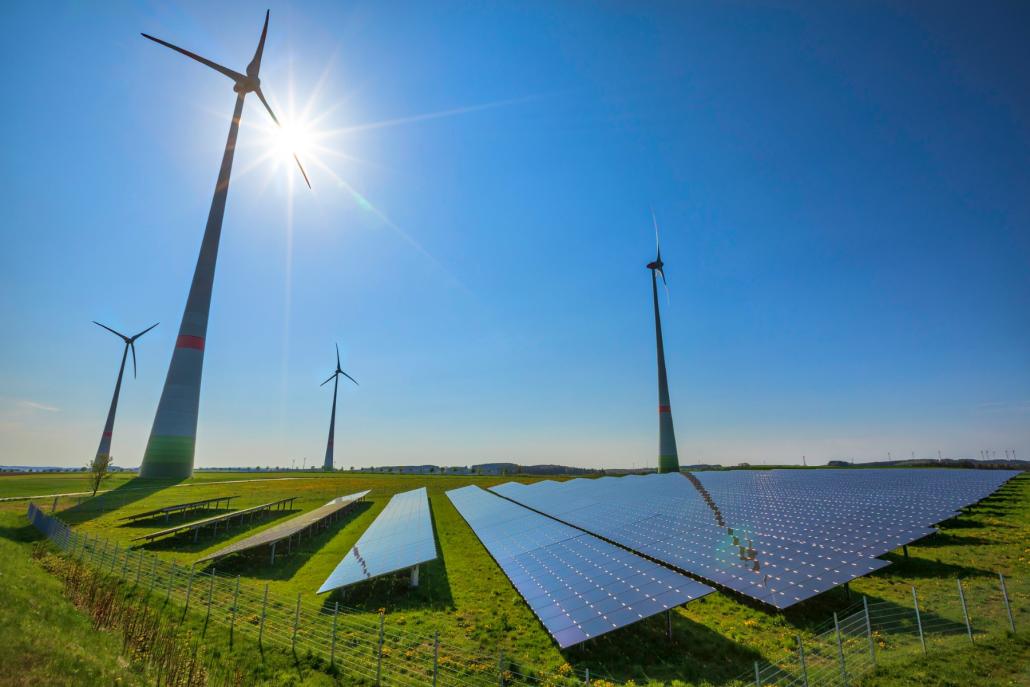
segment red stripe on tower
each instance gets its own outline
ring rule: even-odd
[[[102,436],[105,438],[111,438],[112,436],[112,432],[103,432]]]
[[[660,414],[663,413],[671,413],[671,407],[667,405],[659,405],[658,407],[658,411]]]
[[[176,348],[190,348],[203,351],[205,342],[204,338],[202,337],[187,335],[179,335],[176,342]]]

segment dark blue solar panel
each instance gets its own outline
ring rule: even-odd
[[[565,648],[700,597],[713,591],[710,587],[590,535],[473,486],[447,492],[448,497],[561,648]]]

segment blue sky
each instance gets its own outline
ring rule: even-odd
[[[672,297],[663,307],[672,402],[682,462],[790,462],[918,456],[977,456],[983,447],[1030,458],[1030,84],[1027,4],[733,3],[67,3],[20,3],[0,7],[8,35],[0,49],[3,88],[0,314],[7,327],[0,350],[0,463],[83,465],[96,450],[120,354],[119,342],[90,320],[133,331],[162,322],[138,343],[139,377],[125,384],[112,450],[118,464],[137,465],[146,443],[200,242],[234,97],[229,80],[138,36],[144,30],[239,70],[251,59],[266,5],[272,18],[261,75],[265,91],[285,121],[307,120],[322,137],[309,193],[283,158],[262,159],[271,145],[267,117],[253,97],[247,101],[222,238],[207,347],[197,453],[198,466],[321,462],[328,422],[334,341],[361,387],[342,386],[336,445],[337,466],[432,462],[457,465],[498,460],[613,466],[652,465],[658,450],[653,328],[647,263],[653,255],[650,207],[658,216]]]

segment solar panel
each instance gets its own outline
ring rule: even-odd
[[[713,592],[710,587],[581,531],[494,495],[476,486],[467,486],[446,492],[448,497],[537,617],[561,648],[566,648]]]
[[[320,507],[313,510],[272,526],[248,538],[235,542],[224,548],[201,558],[195,562],[199,563],[219,558],[264,545],[271,545],[288,538],[338,513],[364,498],[371,490],[367,490],[353,494],[338,497]],[[273,563],[275,552],[273,547]]]
[[[889,564],[875,557],[934,532],[931,525],[953,516],[958,509],[986,497],[1017,471],[864,469],[860,470],[789,470],[701,472],[689,475],[671,474],[545,482],[528,485],[509,483],[492,488],[498,493],[517,502],[667,564],[782,609]]]
[[[422,488],[395,495],[320,587],[318,594],[375,577],[414,566],[435,559],[437,555],[426,489]]]

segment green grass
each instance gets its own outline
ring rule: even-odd
[[[614,681],[682,681],[688,684],[730,684],[756,660],[776,660],[793,647],[796,635],[807,640],[830,616],[856,602],[839,589],[781,613],[771,612],[721,592],[674,610],[672,641],[666,639],[664,618],[655,617],[561,653],[443,493],[469,483],[484,486],[509,481],[509,477],[438,476],[343,473],[201,473],[184,487],[111,477],[115,490],[75,506],[75,499],[62,499],[57,514],[78,529],[128,544],[131,537],[165,527],[164,522],[125,525],[117,519],[128,514],[175,503],[228,494],[238,494],[234,509],[297,495],[296,512],[306,511],[340,495],[371,488],[370,502],[318,536],[304,540],[292,555],[268,565],[267,552],[215,562],[219,571],[261,584],[268,582],[273,594],[287,599],[299,592],[309,597],[395,493],[427,485],[442,558],[423,567],[420,588],[410,590],[403,575],[379,578],[353,588],[345,597],[336,594],[317,597],[323,604],[340,603],[360,610],[372,623],[379,608],[386,608],[388,622],[415,634],[439,631],[443,642],[491,657],[499,650],[520,664],[544,671],[559,671],[565,664]],[[1026,581],[1030,567],[1030,476],[1014,480],[988,501],[944,525],[940,534],[910,547],[910,560],[896,552],[887,557],[894,565],[851,584],[852,593],[908,607],[913,583],[926,595],[953,589],[956,575],[988,586],[997,572]],[[201,538],[196,544],[183,538],[156,542],[147,549],[183,565],[279,520],[271,520]],[[0,478],[0,496],[77,490],[57,485],[74,485],[75,476],[20,476]],[[0,512],[23,513],[26,504],[0,504]],[[1026,647],[1017,643],[1010,648],[1024,662],[1030,660]],[[1016,603],[1030,609],[1025,593]],[[256,480],[223,485],[214,481]],[[1030,616],[1020,620],[1030,628]],[[48,511],[51,503],[39,501]]]
[[[856,683],[856,687],[964,687],[975,684],[979,687],[997,687],[1019,685],[1030,685],[1030,633],[1022,632],[1015,635],[973,647],[966,647],[944,651],[903,663],[884,666]]]
[[[25,520],[10,513],[1,513],[0,518],[0,587],[3,600],[0,604],[0,685],[46,685],[67,686],[101,684],[143,685],[143,681],[128,670],[120,659],[121,641],[112,635],[93,631],[89,620],[64,597],[62,584],[30,558],[30,541],[38,536]]]

